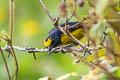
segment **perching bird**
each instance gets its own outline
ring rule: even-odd
[[[50,52],[51,50],[51,49],[56,47],[60,45],[64,45],[68,44],[73,43],[73,40],[68,37],[68,36],[64,34],[59,30],[56,28],[54,28],[50,30],[49,34],[45,40],[44,41],[44,46],[48,48]],[[84,29],[83,31],[83,27],[81,24],[79,25],[78,26],[69,28],[69,32],[75,37],[80,40],[81,39],[85,36]],[[67,25],[72,26],[76,24],[78,22],[68,22]],[[65,23],[60,25],[62,26],[60,27],[65,27]]]

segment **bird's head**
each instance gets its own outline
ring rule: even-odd
[[[52,34],[48,35],[48,36],[44,41],[44,46],[49,49],[50,52],[53,48],[54,48],[60,44],[60,35],[56,34]]]
[[[54,38],[52,35],[49,35],[44,41],[44,46],[49,49],[49,51],[53,48],[53,44]]]

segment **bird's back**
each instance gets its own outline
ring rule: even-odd
[[[76,24],[78,22],[68,22],[70,23],[66,24],[70,26],[69,30],[71,34],[75,37],[80,40],[80,39],[84,37],[84,33],[85,34],[83,30],[83,26],[81,25],[76,26],[78,27],[70,27]],[[61,37],[61,44],[65,45],[66,44],[72,43],[74,41],[72,40],[68,37],[68,36],[64,34],[59,30],[55,28],[51,29],[51,31],[49,33],[50,35],[54,35],[52,34],[56,35],[60,35]],[[65,27],[65,23],[60,25],[62,26],[60,27]]]
[[[69,22],[66,24],[64,23],[59,25],[62,27],[65,27],[65,25],[69,25],[70,26],[69,31],[71,32],[79,28],[83,28],[83,26],[81,25],[76,26],[78,27],[71,27],[77,23],[78,22]],[[59,34],[63,34],[61,31],[54,27],[54,28],[51,29],[49,33],[49,34],[53,34],[58,33]]]

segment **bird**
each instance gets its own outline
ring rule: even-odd
[[[66,45],[72,43],[74,43],[73,40],[66,35],[58,29],[55,27],[53,28],[49,31],[49,32],[48,36],[47,36],[44,41],[44,45],[47,49],[48,47],[49,52],[50,51],[54,48],[60,45]],[[68,29],[71,34],[75,37],[80,40],[81,39],[85,36],[85,34],[84,29],[82,24],[80,24],[75,27],[71,27],[71,26],[76,25],[75,24],[79,22],[69,22],[67,23],[60,24],[61,27],[66,27],[64,26],[69,25],[70,27],[71,28]]]

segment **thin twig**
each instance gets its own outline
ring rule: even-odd
[[[81,24],[83,24],[81,23],[88,19],[89,19],[94,15],[92,14],[90,15],[85,17],[77,23],[74,25],[70,27],[75,27]]]
[[[13,55],[15,63],[16,69],[14,80],[17,80],[18,72],[19,66],[18,68],[18,63],[17,58],[15,54],[14,48],[13,48],[11,43],[10,42],[11,52]]]
[[[106,26],[105,29],[101,39],[101,43],[100,44],[104,46],[104,44],[103,44],[105,41],[107,33],[106,34],[107,28]]]
[[[13,33],[14,21],[14,0],[10,0],[10,37],[11,43],[13,38]]]
[[[113,80],[120,80],[120,78],[117,77],[106,69],[105,67],[98,63],[92,62],[88,63],[88,62],[81,58],[82,61],[86,64],[90,66],[97,66],[98,67],[107,75]]]
[[[70,53],[76,58],[78,58],[83,62],[89,66],[97,66],[98,67],[107,75],[113,80],[120,80],[120,79],[107,70],[105,67],[98,63],[92,62],[88,63],[85,58],[81,56],[77,53],[72,54],[74,53]]]
[[[86,51],[91,51],[93,49],[88,47],[89,46],[86,46],[73,36],[68,30],[67,28],[66,30],[65,30],[67,34],[71,39],[79,44],[82,48],[86,48],[88,50]],[[68,26],[68,28],[69,28],[69,27]]]
[[[120,80],[120,78],[117,77],[107,70],[105,67],[98,63],[96,63],[90,62],[93,64],[103,70],[103,72],[111,78],[111,79],[116,80]]]
[[[77,0],[74,0],[74,2],[76,2],[75,4],[76,10],[74,9],[74,11],[70,10],[70,12],[72,14],[74,13],[74,17],[77,18],[78,20],[81,20],[80,16],[76,13],[76,10],[77,10]],[[71,5],[71,7],[74,7]],[[75,11],[75,12],[74,11]]]
[[[0,38],[6,41],[7,41],[7,39],[1,36],[0,37]]]
[[[54,21],[54,19],[50,14],[48,10],[42,1],[43,0],[39,0],[41,5],[42,5],[43,8],[46,13],[52,21],[53,23]]]
[[[63,29],[58,22],[59,22],[59,18],[57,18],[54,23],[55,27],[66,35],[66,33]]]
[[[88,32],[89,28],[88,30],[89,27],[86,27],[84,24],[83,26],[84,30],[89,41],[90,40],[92,43],[94,48],[92,49],[96,52],[94,53],[96,57],[96,60],[99,64],[99,61],[98,52],[96,48],[95,50],[96,46],[96,42],[89,34],[89,30]],[[95,14],[91,14],[91,15],[86,17],[85,20],[90,18]],[[91,23],[93,23],[92,26],[94,24],[93,21],[94,23],[94,19]],[[96,22],[96,17],[95,20]],[[84,19],[83,18],[83,20],[84,20]]]
[[[8,76],[9,80],[12,80],[10,75],[10,71],[9,70],[8,65],[3,52],[0,46],[1,55],[3,59],[6,69]]]
[[[77,5],[76,0],[74,0],[74,5],[75,7],[73,12],[71,16],[69,16],[71,17],[67,19],[67,22],[70,21],[75,14],[76,13]]]
[[[8,43],[8,40],[6,39],[7,37],[7,35],[5,39],[4,37],[0,36],[0,38],[4,40]],[[13,55],[10,51],[9,53],[8,58],[11,54],[12,57]]]
[[[14,5],[15,1],[14,0],[10,0],[10,41],[8,37],[8,44],[9,44],[11,48],[11,52],[13,55],[14,60],[15,62],[16,70],[14,80],[17,80],[18,70],[18,63],[14,50],[12,46],[13,39],[13,35],[14,23]]]
[[[65,34],[65,32],[64,31],[58,23],[58,22],[60,18],[59,17],[56,19],[51,16],[48,10],[42,1],[43,0],[39,0],[41,5],[42,5],[43,8],[46,13],[49,17],[53,23],[55,27]],[[61,14],[61,13],[60,12],[60,14]]]

